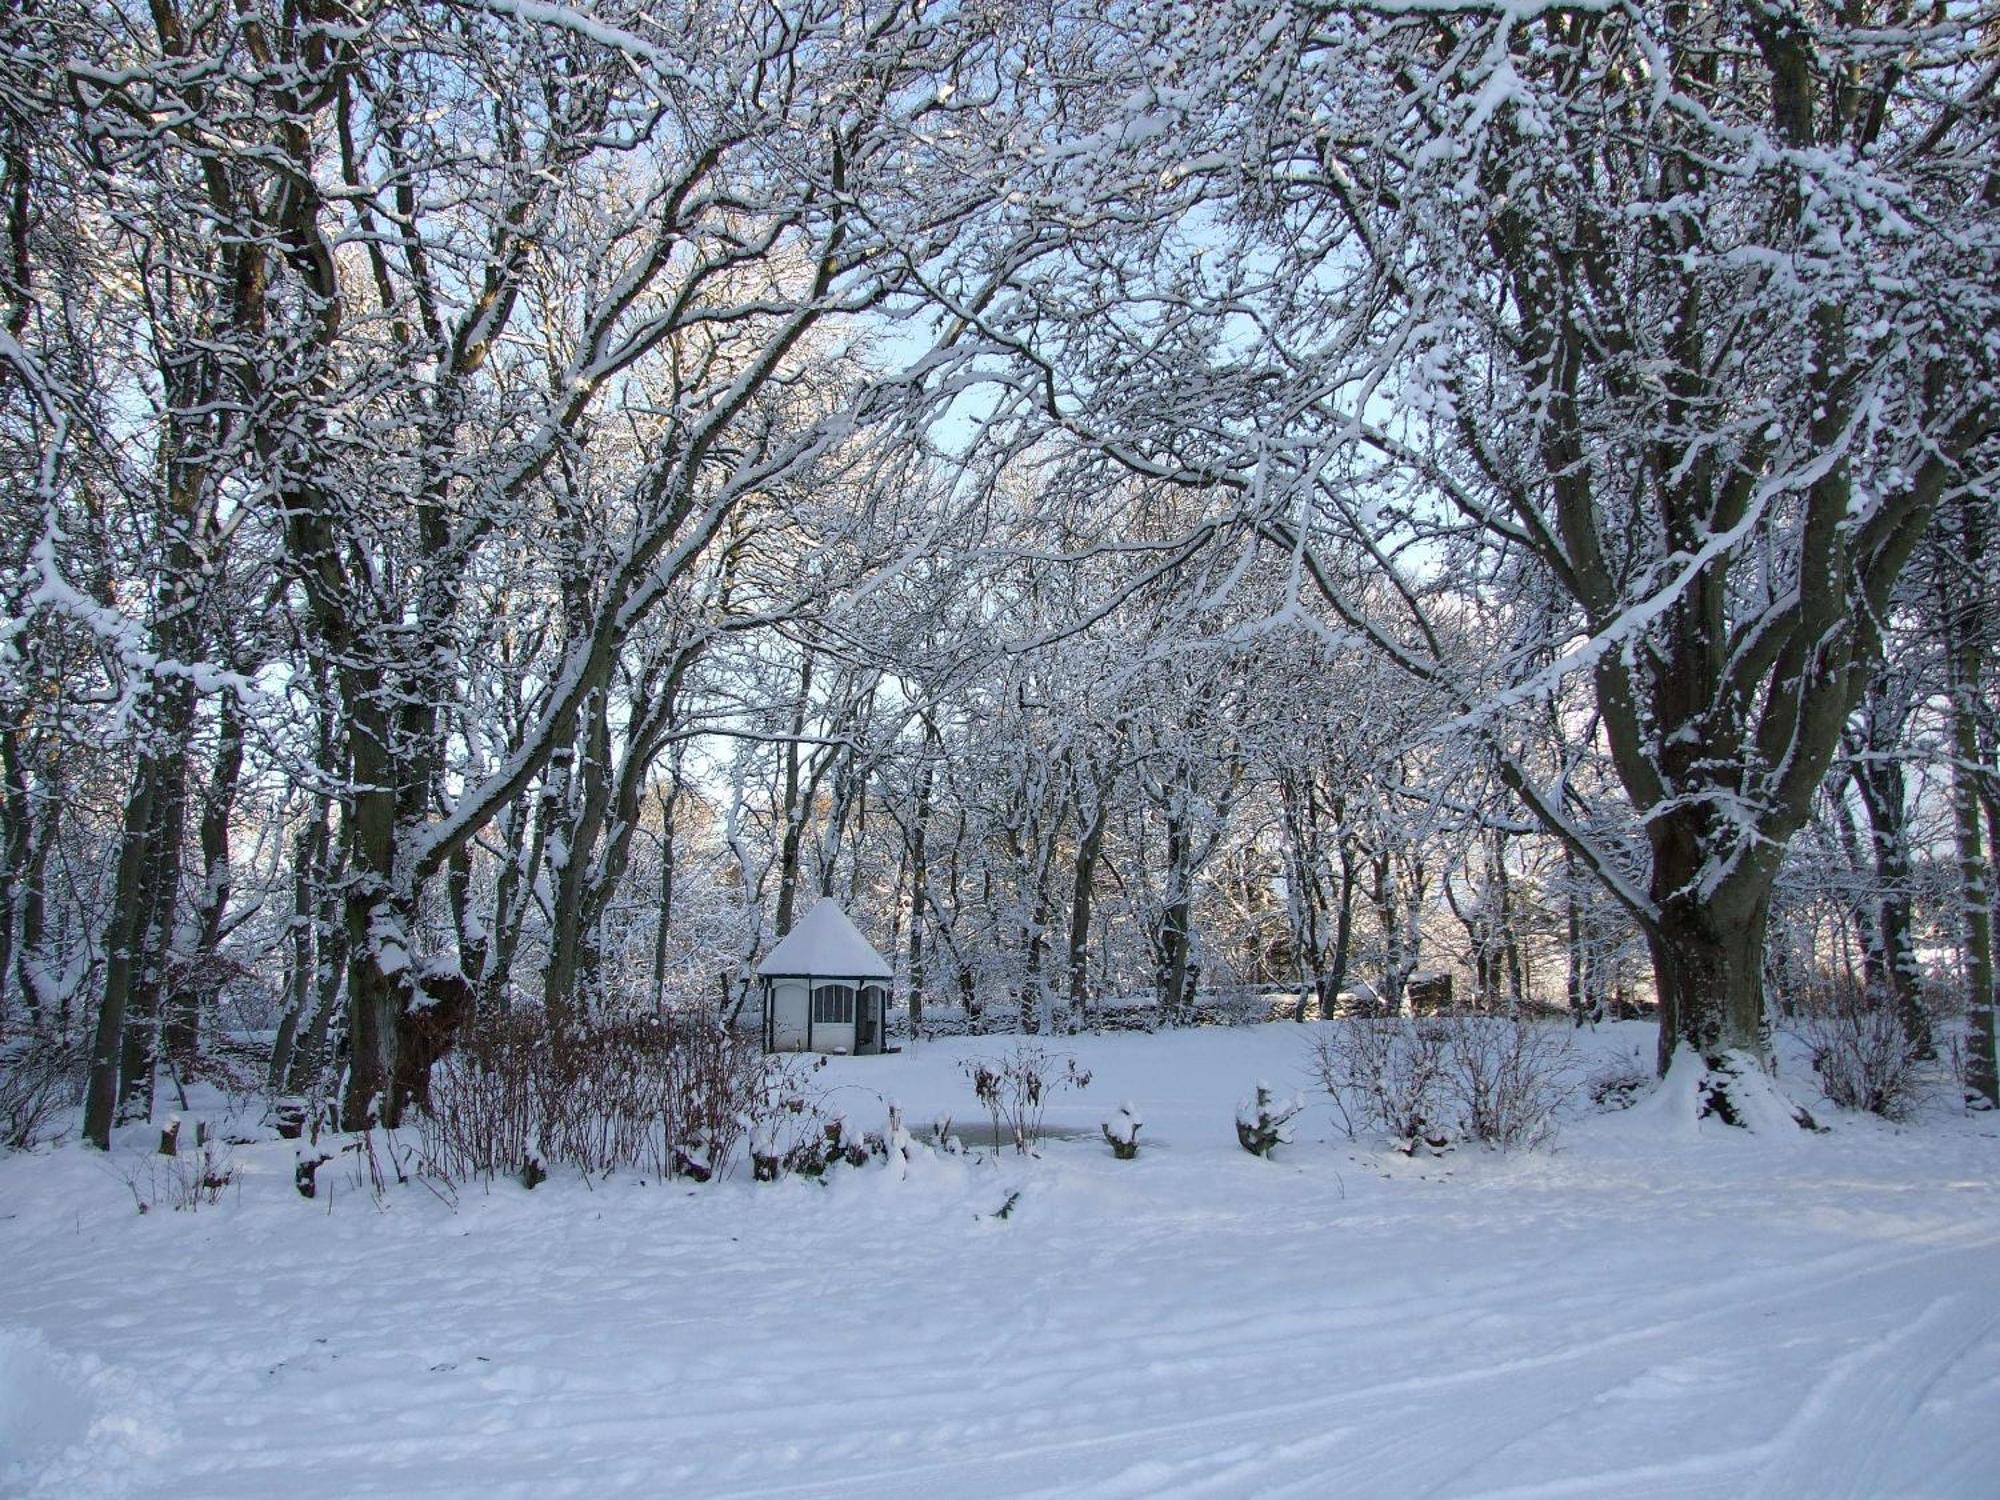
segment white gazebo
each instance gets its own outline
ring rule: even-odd
[[[756,970],[763,991],[763,1041],[766,1052],[813,1051],[826,1053],[873,1054],[884,1052],[883,1025],[893,971],[831,897],[821,898],[764,959]]]

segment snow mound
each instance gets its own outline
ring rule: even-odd
[[[112,1496],[130,1493],[136,1466],[170,1448],[173,1440],[155,1404],[132,1375],[87,1356],[78,1360],[58,1353],[37,1333],[16,1328],[0,1328],[0,1493],[20,1498]]]
[[[1686,1139],[1717,1133],[1754,1140],[1767,1147],[1784,1149],[1821,1129],[1806,1110],[1791,1099],[1751,1056],[1731,1051],[1712,1064],[1685,1046],[1675,1053],[1672,1063],[1656,1089],[1624,1112],[1623,1118],[1635,1127],[1654,1130],[1664,1137]]]
[[[1807,1110],[1788,1097],[1754,1057],[1738,1052],[1729,1052],[1709,1067],[1709,1081],[1704,1098],[1710,1111],[1757,1134],[1793,1142],[1803,1133],[1816,1133],[1821,1129]]]

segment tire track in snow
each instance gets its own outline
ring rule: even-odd
[[[1497,1487],[1476,1482],[1476,1471],[1521,1440],[1590,1405],[1610,1379],[1638,1379],[1673,1356],[1727,1342],[1717,1334],[1767,1308],[1823,1300],[1829,1287],[1875,1278],[1906,1284],[1913,1268],[1959,1257],[1987,1258],[2000,1244],[1991,1235],[1951,1235],[1914,1252],[1845,1251],[1781,1270],[1747,1273],[1717,1286],[1652,1295],[1648,1321],[1554,1348],[1457,1369],[1380,1381],[1312,1397],[1256,1401],[1240,1390],[1224,1409],[1045,1442],[1019,1442],[1000,1452],[931,1456],[906,1464],[870,1464],[869,1454],[841,1455],[858,1465],[839,1475],[713,1491],[734,1500],[757,1497],[961,1493],[1067,1496],[1393,1493],[1526,1500],[1530,1497],[1736,1494],[1762,1474],[1776,1496],[1820,1495],[1791,1482],[1783,1462],[1800,1450],[1786,1438],[1715,1448],[1678,1460],[1622,1466]],[[1916,1326],[1843,1355],[1842,1376],[1849,1379],[1887,1349],[1902,1353],[1896,1368],[1880,1377],[1886,1388],[1925,1387],[1991,1331],[1998,1312],[1936,1351]],[[1823,1383],[1808,1415],[1848,1411]],[[1883,1420],[1871,1450],[1879,1453],[1901,1424]],[[1710,1305],[1695,1315],[1676,1310],[1698,1300]],[[1029,1477],[1059,1461],[1067,1473]],[[1073,1467],[1099,1460],[1088,1478]]]
[[[1771,1444],[1771,1462],[1750,1495],[1752,1500],[1791,1500],[1799,1496],[1862,1500],[1911,1491],[1897,1486],[1886,1471],[1895,1448],[1890,1440],[1917,1417],[1931,1394],[1971,1352],[1990,1341],[2000,1323],[2000,1312],[1953,1319],[1965,1310],[1962,1296],[1935,1298],[1917,1319],[1839,1357],[1808,1393],[1794,1417]]]

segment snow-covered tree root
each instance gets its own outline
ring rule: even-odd
[[[1823,1133],[1824,1129],[1805,1108],[1789,1097],[1754,1055],[1734,1048],[1706,1058],[1692,1048],[1678,1048],[1651,1101],[1644,1107],[1663,1123],[1692,1132],[1701,1120],[1713,1120],[1760,1137],[1788,1139],[1800,1131]]]

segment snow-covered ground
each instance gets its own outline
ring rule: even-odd
[[[1039,1160],[918,1157],[906,1180],[875,1164],[814,1184],[666,1186],[634,1180],[461,1190],[455,1208],[417,1184],[375,1198],[330,1166],[331,1201],[295,1194],[288,1145],[237,1147],[235,1186],[194,1213],[134,1206],[164,1186],[138,1146],[107,1158],[73,1146],[0,1164],[0,1495],[45,1497],[792,1496],[1990,1496],[2000,1491],[2000,1124],[1935,1112],[1907,1129],[1842,1115],[1830,1134],[1750,1137],[1652,1100],[1626,1113],[1568,1120],[1552,1151],[1412,1161],[1347,1143],[1319,1102],[1269,1162],[1237,1148],[1233,1110],[1258,1077],[1303,1088],[1305,1028],[1283,1025],[1066,1041],[1096,1080],[1052,1104],[1050,1122],[1090,1128],[1127,1098],[1145,1119],[1138,1159],[1117,1162],[1100,1138],[1050,1142]],[[856,1126],[879,1126],[888,1094],[916,1121],[977,1115],[957,1058],[1009,1045],[980,1037],[836,1063],[824,1073]],[[1597,1049],[1650,1049],[1650,1030],[1630,1025],[1593,1038]]]

